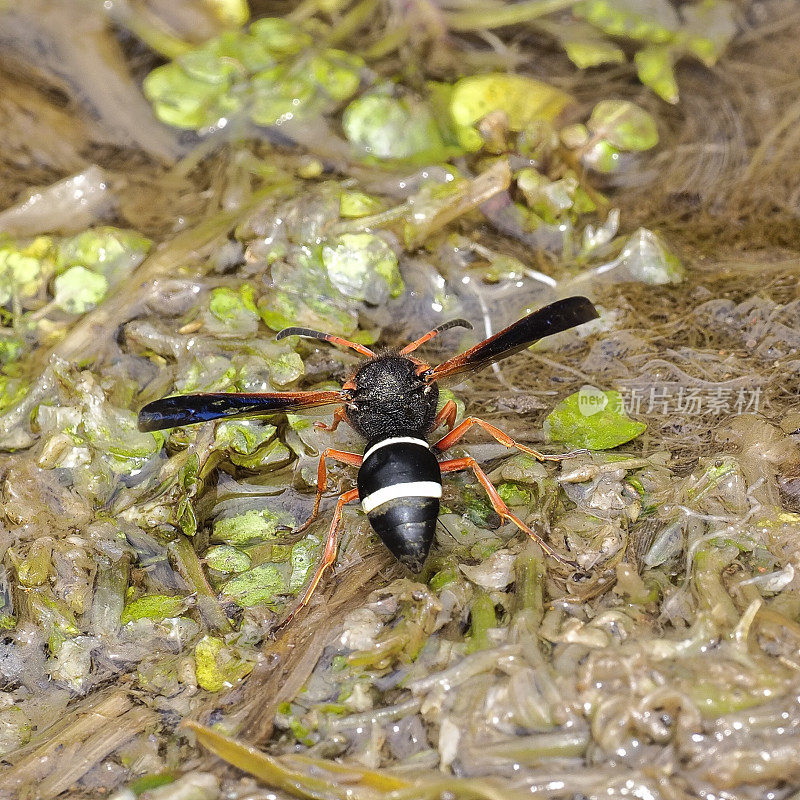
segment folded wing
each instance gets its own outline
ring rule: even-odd
[[[425,377],[428,382],[434,382],[468,369],[476,369],[489,363],[497,361],[521,350],[542,338],[564,331],[600,316],[590,300],[581,296],[574,296],[557,301],[538,310],[519,320],[493,336],[483,341],[461,354],[433,368]]]
[[[344,390],[268,393],[211,393],[174,396],[152,402],[143,407],[139,413],[138,424],[140,431],[151,431],[225,418],[250,417],[264,415],[280,411],[295,411],[323,405],[341,403],[349,397]]]

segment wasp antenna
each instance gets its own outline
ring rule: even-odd
[[[375,358],[375,353],[362,345],[344,339],[334,335],[301,327],[289,327],[282,330],[276,334],[276,341],[291,336],[299,336],[321,340],[337,345],[352,349],[364,356],[371,358]]]
[[[417,340],[405,346],[398,354],[405,355],[415,350],[421,345],[433,338],[442,332],[457,327],[462,327],[468,329],[473,329],[473,325],[467,320],[460,318],[443,323]]]
[[[275,337],[278,340],[294,335],[325,340],[330,335],[325,333],[302,327],[287,327],[278,332]]]

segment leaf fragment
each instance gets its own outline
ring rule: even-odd
[[[547,417],[544,424],[544,430],[549,440],[561,442],[571,447],[598,450],[612,449],[639,436],[647,428],[644,423],[632,420],[623,410],[621,394],[615,390],[605,392],[588,385],[559,403]]]
[[[658,142],[658,132],[654,118],[642,108],[633,103],[623,100],[606,100],[600,102],[595,106],[587,123],[588,129],[597,136],[601,137],[615,147],[627,151],[643,151],[654,147]]]
[[[573,102],[573,98],[566,93],[541,81],[519,75],[491,74],[463,78],[454,85],[450,102],[450,111],[457,129],[459,141],[465,149],[472,151],[479,149],[482,143],[481,136],[472,126],[491,112],[502,111],[507,115],[509,131],[521,131],[537,120],[553,121]]]
[[[54,282],[54,300],[56,305],[67,313],[74,314],[81,314],[97,306],[105,296],[109,286],[107,278],[103,275],[94,272],[81,266],[76,266],[69,269],[57,277]]]

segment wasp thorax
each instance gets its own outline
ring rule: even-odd
[[[409,359],[401,356],[390,355],[379,357],[365,363],[358,371],[354,379],[355,387],[352,400],[347,406],[348,417],[353,427],[368,441],[378,437],[400,433],[415,433],[423,436],[433,424],[438,398],[438,388],[434,385],[428,385],[417,374],[417,365]]]

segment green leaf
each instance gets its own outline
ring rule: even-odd
[[[504,482],[497,487],[498,493],[503,501],[510,506],[530,506],[536,497],[530,489],[522,487],[514,483]]]
[[[41,260],[53,257],[55,252],[59,249],[64,240],[56,248],[53,237],[47,236],[37,236],[20,251],[23,255],[32,257]]]
[[[383,94],[377,93],[363,96],[349,104],[344,113],[342,123],[344,132],[349,141],[363,150],[365,154],[382,159],[397,159],[421,161],[434,161],[447,159],[448,152],[437,125],[429,109],[421,102],[406,98],[399,99]]]
[[[176,779],[176,775],[168,773],[155,773],[145,775],[135,780],[128,785],[128,789],[137,797],[144,792],[174,783]]]
[[[604,140],[600,140],[591,145],[583,154],[581,160],[585,166],[598,172],[606,174],[611,173],[619,168],[621,154],[618,148]]]
[[[221,589],[221,593],[235,602],[242,607],[249,607],[271,602],[279,595],[286,594],[289,589],[286,577],[274,564],[268,563],[256,566],[238,575],[227,582]]]
[[[82,416],[82,428],[86,439],[100,456],[116,474],[130,474],[142,469],[148,461],[159,453],[163,445],[165,438],[162,432],[142,432],[138,430],[136,414],[126,409],[113,408],[99,393],[93,393],[85,397],[85,410]]]
[[[251,510],[239,515],[225,519],[218,520],[214,523],[212,539],[233,545],[244,546],[276,537],[279,528],[286,527],[290,528],[294,526],[294,517],[286,512],[274,512],[265,508]]]
[[[193,78],[184,71],[178,63],[170,63],[155,69],[146,76],[143,83],[144,94],[153,106],[157,118],[166,124],[180,128],[198,130],[216,125],[220,119],[233,115],[242,107],[242,100],[239,94],[228,92],[225,84],[220,85]]]
[[[585,19],[593,25],[609,35],[659,43],[671,40],[681,25],[677,13],[668,0],[585,0],[573,6],[573,12],[577,17]]]
[[[308,79],[308,75],[292,74],[287,66],[281,64],[270,69],[262,71],[253,76],[252,85],[253,96],[250,108],[250,117],[257,125],[272,126],[285,119],[292,119],[302,110],[307,109],[314,96],[314,88]]]
[[[295,63],[287,62],[259,72],[251,78],[252,97],[249,117],[258,124],[273,125],[287,119],[306,116],[313,113],[325,113],[353,95],[358,88],[361,78],[360,74],[365,65],[360,57],[337,50],[327,49],[307,60],[300,59]]]
[[[242,572],[250,568],[251,564],[251,560],[247,553],[229,545],[217,545],[209,548],[205,553],[204,560],[207,566],[211,569],[227,573],[237,573]]]
[[[606,38],[591,25],[576,19],[570,20],[568,24],[561,24],[544,19],[537,22],[538,26],[556,38],[564,48],[571,61],[581,69],[585,69],[609,63],[625,63],[626,57],[623,50]]]
[[[259,420],[225,420],[218,425],[215,432],[215,448],[220,449],[227,448],[232,452],[245,455],[250,455],[266,442],[270,441],[274,436],[277,430],[275,426]]]
[[[73,314],[81,314],[97,306],[105,296],[109,285],[108,279],[103,275],[91,271],[81,266],[76,266],[69,269],[57,277],[54,282],[54,299],[57,306],[68,313]]]
[[[258,307],[262,319],[268,327],[277,332],[292,325],[308,327],[318,330],[324,330],[336,335],[347,336],[355,332],[358,324],[357,313],[353,310],[342,308],[331,295],[326,296],[318,296],[312,293],[304,296],[294,291],[285,291],[279,290],[265,295],[259,300]],[[331,294],[336,294],[331,286]]]
[[[383,204],[379,198],[367,194],[360,191],[353,190],[342,192],[340,199],[340,216],[343,218],[357,218],[377,213],[383,210]]]
[[[15,336],[8,336],[4,335],[0,337],[0,364],[8,364],[17,360],[21,353],[24,347],[24,342],[19,338]]]
[[[45,632],[49,636],[60,638],[79,635],[80,633],[74,613],[64,600],[53,596],[48,586],[29,588],[25,593],[25,597],[34,620]]]
[[[532,485],[541,487],[543,483],[548,480],[548,473],[541,463],[532,456],[519,452],[504,461],[500,471],[502,478],[515,484]]]
[[[42,268],[39,258],[33,255],[28,255],[18,250],[13,244],[0,248],[0,304],[6,304],[13,296],[24,297],[32,296],[38,292],[42,283]]]
[[[637,70],[638,76],[642,83],[648,86],[667,102],[675,105],[679,99],[677,81],[673,70],[676,57],[674,50],[670,45],[662,46],[654,45],[640,50],[635,54],[634,59]]]
[[[680,40],[685,42],[686,48],[709,67],[715,64],[737,32],[735,16],[737,12],[734,4],[725,0],[702,0],[692,5],[683,5],[681,9],[685,24]]]
[[[517,186],[524,196],[528,206],[540,219],[549,224],[558,224],[565,219],[574,219],[579,214],[595,210],[595,205],[581,188],[577,179],[571,171],[558,180],[552,181],[532,168],[526,168],[516,174]]]
[[[470,629],[467,635],[467,642],[466,653],[472,653],[488,648],[493,645],[488,634],[489,629],[496,627],[498,623],[495,611],[494,602],[486,592],[477,590],[470,609]]]
[[[248,284],[243,284],[238,291],[228,287],[219,287],[212,291],[209,300],[209,311],[211,318],[206,317],[206,327],[213,333],[224,333],[240,335],[254,334],[258,328],[259,318],[252,287]]]
[[[258,302],[258,311],[266,325],[276,332],[287,326],[300,326],[327,331],[336,335],[349,336],[356,331],[358,324],[358,312],[352,301],[340,294],[332,284],[317,249],[307,252],[305,257],[288,264],[276,264],[272,270],[272,280],[276,288],[262,296]]]
[[[228,89],[235,80],[275,65],[276,59],[267,46],[256,38],[239,31],[228,31],[177,57],[176,62],[190,77]]]
[[[599,38],[594,39],[574,39],[562,42],[568,57],[580,69],[584,69],[610,63],[617,64],[626,62],[624,51],[609,41]]]
[[[14,405],[22,399],[27,393],[30,385],[17,378],[11,378],[4,375],[0,375],[0,412]]]
[[[222,639],[210,636],[204,636],[197,644],[195,650],[195,666],[198,685],[208,691],[218,691],[224,688],[233,686],[252,671],[254,664],[238,657],[232,648],[228,647]]]
[[[459,573],[453,566],[448,566],[433,575],[429,581],[429,586],[433,591],[438,592],[446,585],[459,579]]]
[[[270,377],[270,382],[277,387],[282,387],[294,382],[300,378],[305,372],[305,367],[299,354],[292,352],[282,354],[276,358],[267,360],[267,365]]]
[[[152,241],[134,231],[121,229],[110,226],[101,226],[61,240],[55,247],[55,262],[59,271],[71,266],[82,266],[102,274],[111,279],[119,273],[127,273],[142,262],[152,245]]]
[[[204,0],[204,6],[211,9],[216,17],[223,23],[232,27],[237,27],[244,24],[248,21],[250,12],[247,0]]]
[[[676,60],[684,54],[692,54],[708,66],[715,64],[736,33],[735,4],[724,0],[702,0],[680,4],[680,16],[673,3],[668,0],[584,0],[573,7],[574,16],[584,19],[606,34],[617,37],[625,37],[641,42],[645,47],[633,56],[640,80],[669,103],[678,102],[678,89],[673,69]],[[570,27],[566,26],[567,33],[560,34],[560,29],[552,25],[553,32],[569,51]],[[579,47],[578,58],[582,55]]]
[[[198,391],[222,391],[231,390],[237,377],[238,371],[231,363],[229,359],[220,355],[209,354],[195,359],[185,367],[176,380],[176,390],[181,393],[188,393]]]
[[[459,141],[466,150],[477,151],[482,145],[481,136],[472,126],[491,112],[500,110],[506,113],[510,131],[521,131],[537,120],[554,121],[573,100],[571,96],[543,82],[522,76],[501,74],[492,74],[463,78],[454,85],[450,103],[451,115],[457,129]]]
[[[274,124],[287,115],[293,116],[311,106],[313,100],[328,101],[350,96],[358,86],[363,61],[356,56],[327,50],[313,57],[309,63],[300,64],[302,53],[313,43],[310,35],[288,20],[267,17],[254,23],[248,31],[227,31],[180,56],[174,61],[153,70],[144,80],[143,89],[158,118],[175,127],[199,130],[213,126],[242,110],[247,103],[253,120],[261,124]]]
[[[188,605],[186,598],[182,596],[152,595],[145,595],[127,604],[124,608],[121,615],[121,623],[123,624],[142,619],[160,620],[179,616],[187,609]]]
[[[283,18],[272,17],[260,19],[252,24],[249,29],[249,33],[265,45],[274,55],[292,55],[298,53],[311,45],[313,40],[309,34],[303,31],[290,21]]]
[[[629,151],[645,151],[655,146],[659,139],[655,120],[648,112],[633,103],[623,100],[604,100],[595,106],[587,123],[588,129],[620,150]]]
[[[391,297],[396,297],[402,294],[405,288],[399,272],[397,256],[381,237],[370,233],[355,233],[340,235],[322,248],[322,259],[332,283],[345,296],[375,305],[382,305]]]
[[[632,440],[643,432],[646,428],[645,424],[631,419],[624,413],[620,392],[612,391],[604,392],[591,386],[586,386],[559,403],[546,419],[544,425],[545,434],[552,441],[562,442],[571,447],[598,450],[611,449]]]
[[[212,46],[207,46],[191,50],[179,56],[175,61],[189,78],[226,89],[227,89],[237,73],[237,66],[234,60],[230,59],[223,61],[217,51],[219,49]],[[271,64],[271,58],[266,62]]]
[[[276,438],[249,455],[241,455],[232,452],[230,457],[233,464],[259,473],[287,465],[292,460],[292,453],[285,444]]]
[[[361,80],[360,72],[366,66],[360,56],[333,49],[327,49],[312,58],[307,68],[313,81],[320,90],[332,100],[341,102],[353,96],[359,87]]]

